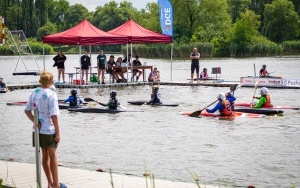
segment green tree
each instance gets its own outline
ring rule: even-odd
[[[7,27],[11,30],[18,30],[22,28],[22,7],[19,5],[15,5],[8,7],[6,14],[7,14],[6,20],[5,22]]]
[[[200,0],[172,0],[174,11],[174,36],[175,40],[180,43],[184,43],[189,42],[190,39],[194,31],[197,27],[200,15],[199,13],[200,11]]]
[[[288,0],[275,0],[271,3],[273,4],[268,4],[265,6],[264,17],[264,22],[263,31],[264,35],[268,37],[270,39],[275,42],[282,42],[288,40],[292,40],[296,38],[299,34],[299,23],[300,25],[299,15],[295,12],[293,3]]]
[[[38,41],[41,41],[44,36],[56,33],[57,31],[57,26],[54,24],[48,21],[44,26],[40,27],[37,31],[37,37]]]
[[[244,12],[248,9],[250,4],[251,4],[251,0],[227,0],[228,2],[228,6],[229,10],[228,10],[231,16],[233,23],[237,20],[238,16],[243,12]]]
[[[48,18],[51,23],[55,23],[57,26],[58,31],[62,31],[66,29],[65,13],[69,11],[70,7],[70,5],[68,1],[64,0],[48,0]]]
[[[35,9],[37,17],[39,21],[38,25],[40,26],[44,26],[46,23],[48,19],[48,5],[47,0],[35,0]]]
[[[23,8],[22,15],[22,29],[27,37],[33,37],[36,35],[37,27],[37,18],[35,13],[34,0],[22,0],[22,10]]]
[[[138,23],[144,27],[150,30],[157,32],[161,32],[159,16],[158,4],[154,2],[150,3],[149,2],[146,6],[146,9],[143,9],[137,12],[132,18]],[[147,20],[147,22],[144,21]]]
[[[231,20],[230,16],[227,11],[228,7],[227,2],[226,0],[213,0],[215,1],[207,0],[203,0],[201,1],[199,25],[197,29],[193,34],[192,41],[211,42],[214,38],[221,39],[225,37],[226,38],[227,33],[228,33],[231,26]]]
[[[135,8],[133,8],[132,3],[126,2],[124,2],[120,3],[120,7],[115,1],[110,1],[112,2],[107,3],[103,6],[99,6],[97,7],[95,12],[94,13],[94,19],[92,22],[93,24],[102,30],[107,31],[111,30],[121,25],[132,17],[137,12]]]
[[[80,4],[75,4],[71,6],[70,7],[66,13],[65,14],[64,19],[66,28],[64,29],[70,28],[74,26],[88,17],[89,13],[87,8]]]

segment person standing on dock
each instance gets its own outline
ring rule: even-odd
[[[81,78],[82,81],[85,73],[86,77],[86,84],[88,84],[88,73],[89,69],[91,69],[90,65],[91,66],[90,58],[88,54],[88,53],[87,49],[84,53],[84,54],[81,58],[81,69],[82,73]]]
[[[58,51],[58,55],[53,58],[53,59],[55,62],[55,64],[53,65],[57,66],[58,72],[58,82],[60,82],[60,78],[62,75],[63,83],[65,83],[65,68],[64,64],[67,58],[66,57],[63,53],[62,55],[62,51]]]
[[[190,54],[191,64],[191,79],[190,83],[193,83],[194,75],[195,69],[196,71],[197,79],[197,83],[199,83],[199,70],[200,66],[199,65],[200,53],[197,52],[197,48],[194,48],[192,53]]]
[[[98,77],[98,84],[100,84],[100,73],[101,75],[101,84],[105,84],[104,81],[104,77],[106,66],[105,68],[106,62],[106,55],[103,54],[103,50],[100,50],[100,54],[97,57],[97,61]]]
[[[41,87],[37,88],[33,91],[29,97],[28,101],[25,108],[25,113],[28,118],[32,122],[34,122],[34,117],[32,113],[34,109],[38,109],[38,116],[39,124],[38,124],[40,132],[39,137],[40,146],[42,150],[42,164],[48,183],[48,187],[54,188],[67,187],[63,184],[60,184],[58,178],[58,161],[57,156],[56,149],[60,140],[60,132],[58,120],[59,111],[57,95],[54,91],[50,89],[54,82],[52,73],[48,71],[43,71],[40,75],[39,83],[41,84]],[[33,143],[35,143],[34,140],[34,135],[33,138]]]

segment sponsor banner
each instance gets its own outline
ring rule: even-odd
[[[160,24],[162,31],[163,34],[173,36],[173,8],[171,2],[168,0],[158,0],[158,5],[160,16]]]
[[[285,87],[300,87],[300,79],[283,79],[282,81],[282,85]]]
[[[262,78],[246,77],[241,77],[240,80],[241,84],[247,86],[254,86],[255,82],[259,81],[259,86],[263,86],[268,87],[268,86],[275,87],[282,87],[282,83],[283,83],[281,78]]]

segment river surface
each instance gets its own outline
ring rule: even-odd
[[[61,130],[61,141],[57,150],[59,161],[68,167],[93,170],[100,168],[122,174],[130,174],[140,176],[144,173],[144,166],[158,178],[177,181],[194,182],[189,170],[200,176],[201,183],[230,186],[246,186],[252,184],[258,187],[300,187],[300,111],[286,110],[284,116],[280,117],[272,116],[264,118],[236,118],[230,121],[207,117],[199,118],[193,118],[180,115],[179,112],[197,110],[214,101],[218,92],[227,92],[230,88],[222,88],[199,86],[159,86],[163,101],[180,103],[178,107],[164,107],[134,106],[127,104],[128,100],[148,99],[151,92],[151,86],[135,86],[137,87],[114,88],[118,93],[118,98],[123,106],[133,110],[141,110],[145,112],[131,112],[115,114],[97,114],[71,113],[66,110],[60,110],[59,122]],[[12,158],[18,162],[35,163],[34,149],[31,145],[31,131],[32,125],[26,118],[24,112],[24,106],[7,106],[6,102],[27,100],[31,90],[17,90],[0,95],[1,121],[0,160],[6,160]],[[201,59],[201,69],[205,67],[209,70],[213,67],[221,66],[222,70],[222,77],[226,80],[239,81],[239,77],[254,75],[253,66],[254,62],[258,73],[262,64],[266,64],[269,72],[277,71],[273,74],[287,78],[300,78],[300,56],[290,57],[256,58],[238,59]],[[12,76],[18,57],[0,57],[0,76],[8,83],[37,83],[38,77],[34,76]],[[300,90],[292,89],[269,89],[273,100],[273,104],[278,105],[300,106],[299,100]],[[102,102],[108,101],[111,88],[96,88],[92,89],[79,89],[78,93],[82,98],[89,97]],[[173,64],[173,80],[186,81],[190,73],[190,62],[186,60],[175,60]],[[168,60],[141,59],[142,62],[157,66],[161,72],[163,81],[170,81],[170,65]],[[251,102],[254,88],[241,88],[236,91],[237,102]],[[78,55],[67,55],[66,72],[74,72],[73,67],[78,65]],[[53,56],[46,56],[46,69],[53,71],[56,79],[57,74],[52,61]],[[58,89],[58,98],[63,99],[69,97],[69,89]],[[42,57],[37,57],[40,66],[42,69]],[[0,178],[2,172],[0,168]]]

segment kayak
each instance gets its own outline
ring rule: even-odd
[[[263,109],[247,108],[236,108],[234,109],[233,110],[233,111],[238,112],[250,113],[259,114],[272,115],[283,114],[284,111],[283,110],[273,109]]]
[[[144,112],[142,111],[127,110],[123,109],[114,110],[103,108],[68,108],[68,111],[77,112],[92,113],[112,113],[127,112]]]
[[[10,102],[6,103],[7,105],[14,106],[21,106],[26,105],[27,101],[21,101],[17,102]],[[69,106],[68,103],[62,103],[64,102],[60,100],[58,101],[59,105],[65,105]],[[85,105],[87,104],[89,104],[85,102],[81,103]],[[61,108],[59,109],[68,109],[63,107]]]
[[[63,109],[76,108],[82,108],[82,106],[69,106],[69,104],[59,104],[59,109]]]
[[[265,107],[260,109],[286,109],[299,110],[299,107],[284,106],[275,106],[271,107]],[[251,103],[234,103],[234,107],[235,106],[250,107],[251,105]]]
[[[6,93],[7,91],[7,89],[5,88],[0,88],[0,93]]]
[[[145,100],[140,100],[136,101],[129,101],[127,102],[133,105],[144,105],[159,106],[172,106],[174,107],[179,105],[176,103],[159,103],[149,104],[145,104],[149,101]]]
[[[202,116],[212,117],[225,118],[229,118],[242,117],[255,118],[259,118],[266,117],[266,115],[262,114],[247,113],[239,112],[235,112],[230,116],[222,116],[219,114],[209,113],[205,110],[203,110],[199,116],[199,117]],[[181,112],[180,114],[188,116],[194,112],[189,111],[191,112]]]

